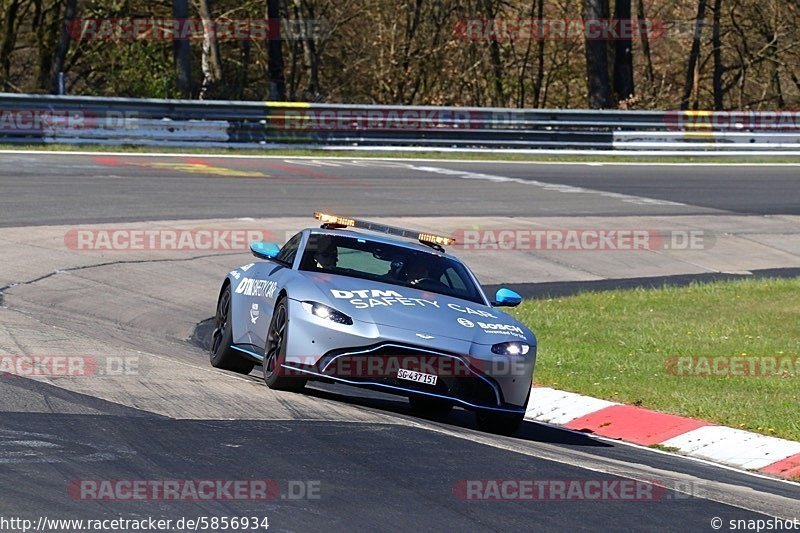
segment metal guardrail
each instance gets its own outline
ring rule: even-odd
[[[800,149],[800,114],[778,115],[743,113],[566,110],[530,110],[491,108],[356,105],[259,102],[170,100],[32,95],[0,93],[0,143],[41,144],[78,144],[303,148],[318,147],[404,149],[525,149],[642,150],[768,152],[783,153]]]

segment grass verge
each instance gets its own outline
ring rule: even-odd
[[[25,145],[0,143],[0,150],[31,150],[47,152],[62,152],[66,151],[85,152],[149,153],[205,155],[236,155],[294,157],[332,157],[355,158],[396,159],[425,159],[475,161],[514,161],[580,163],[694,163],[733,164],[800,164],[800,157],[782,156],[759,157],[737,156],[717,156],[701,157],[679,156],[647,156],[605,155],[544,155],[482,152],[483,153],[455,152],[395,152],[360,150],[322,150],[187,148],[86,145]]]
[[[794,440],[800,439],[800,278],[727,281],[678,287],[583,293],[572,297],[524,301],[513,313],[536,332],[540,343],[535,383],[614,401],[710,421],[729,426]],[[723,375],[710,376],[714,371],[699,365],[705,362],[712,364],[715,356],[741,356],[745,369],[720,370]],[[778,361],[777,373],[766,367],[768,375],[748,376],[750,361],[755,361],[757,370],[763,362]],[[696,357],[693,363],[676,365],[676,357]],[[783,366],[782,362],[791,361],[792,367]]]

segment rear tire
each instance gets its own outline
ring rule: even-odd
[[[423,417],[444,418],[448,416],[453,407],[452,402],[440,399],[421,396],[409,396],[409,402],[411,410],[415,415]]]
[[[483,431],[499,435],[512,436],[517,432],[524,418],[524,413],[514,414],[506,414],[482,411],[477,411],[475,414],[478,427]]]
[[[281,366],[285,360],[288,335],[288,307],[285,297],[281,297],[278,301],[274,310],[271,322],[268,330],[263,364],[264,380],[266,384],[270,389],[283,391],[298,392],[304,388],[308,380],[300,377],[288,377],[286,369]]]
[[[219,298],[215,320],[215,327],[212,336],[209,358],[212,367],[248,375],[256,364],[244,358],[232,348],[231,299],[231,287],[227,283]]]

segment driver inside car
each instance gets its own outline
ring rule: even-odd
[[[414,285],[418,284],[422,280],[430,278],[430,272],[427,265],[421,261],[412,261],[406,269],[406,280],[409,284]]]
[[[315,267],[321,269],[332,269],[337,266],[338,258],[338,249],[332,237],[325,235],[321,235],[318,240],[317,244],[318,248],[314,255]]]

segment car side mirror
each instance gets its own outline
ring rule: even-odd
[[[494,302],[492,302],[492,306],[499,307],[514,307],[520,304],[523,298],[517,293],[507,288],[499,288],[496,293]]]
[[[280,247],[275,243],[260,241],[255,241],[250,243],[249,247],[253,255],[258,258],[268,260],[275,258],[280,251]]]

